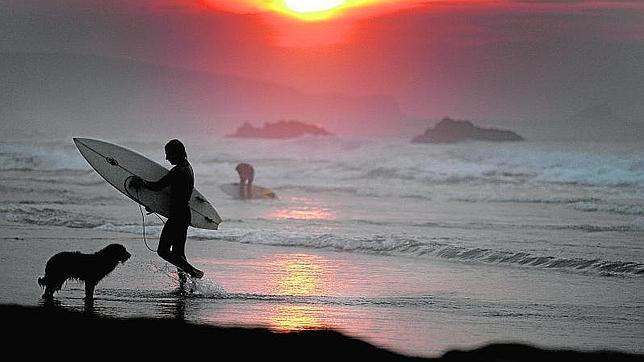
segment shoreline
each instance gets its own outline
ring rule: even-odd
[[[189,251],[193,260],[204,266],[207,276],[197,287],[197,298],[180,298],[175,295],[176,283],[158,257],[146,249],[139,235],[119,232],[58,226],[28,225],[4,222],[2,255],[8,260],[0,268],[4,276],[4,292],[0,297],[0,305],[41,306],[42,289],[35,283],[50,255],[62,250],[92,251],[112,242],[123,242],[133,254],[134,258],[119,267],[99,284],[93,310],[83,307],[84,292],[81,283],[70,282],[55,299],[58,309],[80,312],[89,311],[108,318],[140,318],[156,320],[182,319],[186,322],[219,327],[264,328],[270,331],[333,330],[403,355],[437,358],[449,351],[489,348],[505,342],[557,351],[564,349],[589,352],[603,350],[641,354],[641,334],[636,283],[629,283],[622,287],[602,287],[627,302],[620,311],[611,307],[619,303],[578,303],[578,300],[591,300],[597,285],[581,277],[551,276],[542,280],[518,271],[509,276],[502,270],[486,266],[484,279],[473,274],[480,269],[459,265],[455,275],[454,266],[436,261],[429,263],[413,263],[385,256],[256,244],[192,240]],[[561,299],[523,299],[533,291],[557,286],[549,294],[570,286],[581,288]],[[520,287],[509,290],[515,298],[496,300],[489,291],[498,290],[504,280]],[[147,340],[148,332],[142,331],[126,341],[144,339],[152,347],[164,340],[171,344],[174,333]],[[576,319],[580,310],[594,319]],[[34,325],[32,334],[38,333],[42,326]],[[61,346],[69,344],[75,338],[68,338]],[[599,283],[615,282],[608,278]]]
[[[425,358],[396,353],[331,329],[323,329],[281,333],[264,328],[223,327],[185,322],[180,320],[157,318],[117,318],[101,316],[88,312],[70,311],[50,303],[35,307],[3,303],[0,307],[0,318],[8,323],[5,344],[9,349],[9,353],[15,352],[24,357],[48,356],[52,354],[79,353],[86,359],[88,353],[94,354],[98,353],[105,357],[120,357],[136,355],[148,357],[167,357],[177,354],[187,357],[209,353],[216,357],[243,359],[249,358],[271,360],[275,358],[282,360],[310,358],[349,358],[373,360],[428,361],[540,361],[547,360],[590,361],[644,361],[644,355],[607,350],[593,351],[577,351],[566,349],[545,349],[525,344],[509,343],[495,343],[468,350],[451,350],[436,358]],[[33,341],[37,348],[25,348],[25,342]],[[75,355],[68,355],[67,358],[75,359]]]

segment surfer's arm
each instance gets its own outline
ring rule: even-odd
[[[137,176],[135,176],[132,184],[134,188],[139,187],[144,187],[153,191],[159,191],[170,185],[172,181],[176,176],[176,172],[173,167],[167,174],[157,181],[151,181],[145,180]]]
[[[159,191],[171,184],[172,175],[172,171],[170,171],[163,177],[160,180],[156,181],[149,181],[143,180],[143,185],[147,188],[154,191]]]

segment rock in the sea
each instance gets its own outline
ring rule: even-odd
[[[449,118],[444,118],[432,128],[428,128],[424,134],[414,137],[411,142],[414,143],[451,143],[463,141],[471,139],[476,140],[500,142],[507,141],[522,141],[525,139],[514,132],[507,130],[502,130],[490,128],[482,128],[475,126],[469,121],[465,121],[453,120]]]
[[[230,135],[230,137],[261,138],[292,138],[304,135],[331,135],[333,134],[320,127],[297,121],[281,121],[274,123],[266,122],[263,127],[255,127],[247,122],[240,126],[234,134]]]

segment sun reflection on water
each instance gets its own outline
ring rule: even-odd
[[[217,308],[209,312],[208,319],[213,324],[227,326],[247,326],[267,328],[279,333],[307,330],[330,329],[341,331],[356,336],[368,336],[374,327],[374,319],[379,315],[369,308],[364,308],[362,301],[357,304],[346,302],[370,293],[364,289],[371,289],[363,270],[351,260],[344,257],[332,254],[302,251],[292,252],[280,250],[256,257],[246,258],[219,260],[219,277],[223,282],[223,287],[232,298],[216,302]],[[198,300],[192,305],[187,305],[186,310],[203,304]],[[356,290],[356,278],[362,281]]]
[[[331,209],[321,204],[316,200],[304,197],[295,197],[289,200],[290,204],[288,207],[272,211],[268,214],[268,218],[279,219],[313,220],[336,220],[336,213]]]
[[[274,271],[274,277],[268,282],[272,284],[272,289],[276,294],[296,296],[311,296],[328,294],[331,290],[334,279],[334,275],[335,267],[331,265],[328,260],[320,256],[298,253],[292,254],[277,254],[270,264]]]
[[[332,295],[337,288],[335,274],[337,266],[330,261],[320,256],[298,253],[284,254],[275,255],[268,266],[274,271],[268,281],[269,287],[275,294],[287,296],[303,297],[324,296]],[[305,329],[314,329],[331,327],[328,322],[324,307],[318,305],[298,304],[282,304],[270,309],[269,320],[271,328],[277,331],[289,331]]]

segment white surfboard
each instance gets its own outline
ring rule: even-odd
[[[152,160],[142,155],[118,145],[94,139],[84,138],[74,138],[74,142],[82,155],[93,168],[100,175],[115,188],[136,202],[165,217],[169,216],[170,199],[169,186],[159,191],[154,191],[144,188],[135,188],[128,186],[133,176],[138,176],[146,180],[156,181],[163,177],[169,170]],[[197,228],[216,230],[221,220],[216,210],[210,203],[195,187],[189,202],[192,216],[190,225]]]

